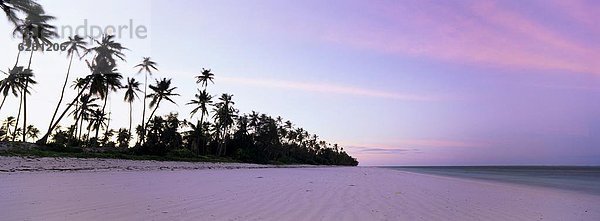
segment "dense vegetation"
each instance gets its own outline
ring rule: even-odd
[[[336,145],[319,140],[318,135],[312,135],[303,129],[295,127],[291,122],[258,113],[242,114],[236,109],[232,94],[222,94],[216,99],[208,92],[208,86],[213,83],[214,75],[210,69],[204,69],[196,79],[199,89],[187,105],[194,106],[190,119],[183,119],[177,114],[170,114],[166,116],[154,116],[158,108],[166,102],[176,103],[172,98],[180,95],[170,79],[153,79],[152,74],[159,71],[158,64],[147,57],[134,67],[144,76],[144,85],[133,78],[127,78],[125,82],[117,67],[125,62],[124,46],[117,42],[113,36],[105,35],[89,44],[80,36],[69,37],[67,41],[60,44],[67,54],[69,60],[65,78],[62,84],[62,92],[54,111],[47,131],[42,133],[32,125],[27,125],[27,98],[36,82],[34,72],[31,67],[35,50],[31,50],[26,66],[19,66],[22,50],[18,50],[14,67],[8,69],[0,84],[0,92],[3,97],[0,106],[0,113],[7,98],[12,96],[19,99],[20,103],[16,117],[7,117],[0,127],[0,141],[26,142],[30,139],[36,139],[41,134],[38,144],[48,144],[58,150],[76,147],[101,150],[112,149],[128,155],[174,156],[204,158],[208,156],[223,157],[245,162],[262,163],[291,163],[337,165],[358,165],[357,161]],[[46,14],[42,6],[31,0],[12,1],[0,0],[0,7],[15,27],[13,35],[23,41],[20,46],[29,47],[52,43],[52,39],[56,37],[55,28],[49,23],[55,18]],[[110,113],[106,109],[109,95],[119,90],[125,90],[124,102],[129,106],[129,127],[116,130],[110,128]],[[73,87],[77,95],[65,104],[64,98],[70,78],[71,64],[85,59],[89,70],[88,75],[73,81]],[[136,126],[133,133],[132,106],[141,97],[142,103],[142,122]],[[67,127],[59,126],[67,118],[72,118],[72,124]],[[156,83],[148,85],[149,80]]]

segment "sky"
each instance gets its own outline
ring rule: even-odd
[[[124,76],[144,80],[133,67],[147,56],[159,64],[159,71],[152,78],[172,78],[180,97],[175,99],[178,105],[167,104],[158,109],[157,114],[176,112],[187,119],[192,107],[184,105],[193,97],[197,87],[193,78],[204,68],[210,68],[216,75],[215,84],[208,87],[211,94],[232,93],[238,109],[242,112],[256,111],[282,117],[330,142],[340,144],[364,166],[375,165],[600,165],[600,1],[572,0],[480,1],[368,0],[256,0],[244,1],[222,0],[199,1],[185,0],[109,0],[101,1],[39,0],[48,13],[57,17],[53,24],[60,28],[92,27],[129,26],[117,39],[131,50],[125,51],[127,62],[121,62],[118,68]],[[38,82],[30,99],[30,121],[39,128],[47,128],[53,108],[58,100],[68,61],[64,52],[34,53],[32,65]],[[5,71],[14,65],[18,41],[11,36],[13,26],[5,19],[0,24],[0,69]],[[110,96],[111,127],[128,127],[128,107],[120,92]],[[17,113],[17,99],[10,97],[0,113],[0,120]],[[84,62],[76,61],[73,67],[73,79],[88,74]],[[148,32],[143,36],[129,35],[132,28],[144,27]],[[140,122],[141,101],[134,106],[134,122]],[[69,90],[67,100],[76,95]]]

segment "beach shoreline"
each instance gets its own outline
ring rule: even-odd
[[[371,167],[312,167],[252,169],[243,165],[222,164],[221,169],[173,169],[121,170],[110,168],[101,170],[63,171],[52,170],[29,172],[24,171],[0,173],[0,212],[6,220],[543,220],[598,220],[600,216],[600,196],[549,188],[423,174]],[[1,163],[7,158],[0,158]]]
[[[180,170],[228,169],[250,169],[273,168],[317,167],[313,165],[270,165],[243,163],[217,162],[196,162],[174,161],[137,160],[99,158],[82,158],[60,157],[14,157],[0,156],[0,173],[29,172],[50,172],[89,171],[93,172],[104,171],[158,171],[165,170],[169,171]]]

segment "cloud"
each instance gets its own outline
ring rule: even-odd
[[[234,77],[226,77],[222,76],[218,79],[223,82],[247,85],[261,87],[278,88],[304,91],[320,93],[330,93],[346,95],[361,96],[408,101],[432,101],[441,99],[437,97],[412,94],[389,92],[377,90],[348,86],[324,83],[304,82],[289,81],[270,79]]]
[[[347,148],[352,148],[355,153],[370,154],[396,154],[413,153],[417,153],[421,152],[417,149],[403,148],[386,148],[366,147],[355,146],[351,146]]]
[[[585,39],[574,40],[564,35],[569,29],[553,27],[537,21],[544,18],[533,19],[492,1],[477,1],[469,4],[448,6],[448,4],[420,1],[416,2],[404,1],[400,3],[382,3],[371,8],[382,15],[384,22],[358,22],[354,24],[341,22],[340,24],[331,27],[321,36],[322,40],[332,43],[346,45],[356,48],[384,53],[406,55],[433,59],[460,64],[473,64],[503,68],[565,71],[579,73],[600,74],[600,66],[596,60],[600,55],[600,49],[585,42],[600,38],[600,36],[589,36]],[[600,21],[600,14],[587,13],[588,18]],[[577,10],[586,10],[583,6]]]

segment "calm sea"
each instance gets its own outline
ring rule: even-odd
[[[394,169],[412,172],[467,178],[489,180],[522,184],[540,186],[585,192],[586,193],[600,195],[600,167],[564,166],[432,166],[430,167],[385,167]]]

